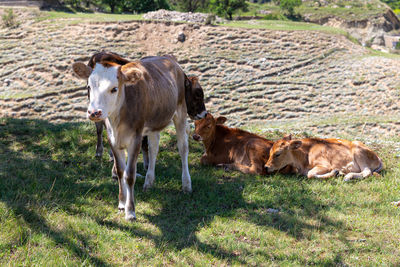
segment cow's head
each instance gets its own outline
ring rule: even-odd
[[[205,117],[203,119],[197,120],[193,123],[195,123],[195,132],[192,136],[194,140],[199,141],[206,141],[206,142],[213,139],[215,135],[216,125],[219,124],[224,124],[227,119],[226,117],[219,117],[215,119],[210,113],[207,113]]]
[[[267,172],[270,173],[280,170],[288,165],[292,165],[295,163],[295,159],[293,155],[293,150],[297,149],[301,146],[302,142],[299,140],[292,140],[291,135],[283,137],[284,138],[275,142],[270,151],[270,155],[268,160],[265,166]]]
[[[200,85],[198,77],[194,76],[190,76],[192,77],[185,77],[185,99],[187,108],[187,112],[190,118],[196,120],[198,120],[204,118],[207,113],[204,102],[204,93],[202,88]]]
[[[102,61],[92,64],[93,67],[87,65],[82,62],[77,62],[73,64],[73,71],[79,78],[87,80],[88,92],[90,102],[88,108],[87,115],[89,119],[96,122],[106,119],[110,115],[119,110],[124,100],[124,91],[125,85],[137,83],[142,77],[143,73],[138,62],[130,62],[123,65],[118,64],[117,62],[100,60]]]

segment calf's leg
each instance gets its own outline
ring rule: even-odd
[[[114,160],[114,164],[112,172],[113,178],[115,174],[116,175],[118,180],[119,188],[119,202],[118,207],[119,211],[123,211],[125,209],[126,195],[126,184],[123,178],[124,172],[126,168],[125,150],[119,150],[121,149],[112,148],[113,150]]]
[[[103,142],[102,137],[103,127],[104,123],[101,121],[102,122],[97,122],[95,123],[96,127],[97,137],[96,154],[95,155],[96,157],[101,158],[103,153]]]
[[[134,199],[134,186],[136,179],[136,169],[137,159],[140,151],[140,147],[142,139],[142,135],[138,135],[133,138],[132,144],[128,148],[128,157],[127,164],[125,170],[123,174],[123,179],[125,186],[126,193],[125,210],[125,220],[134,220],[136,219]]]
[[[308,171],[307,176],[309,178],[315,178],[324,179],[332,177],[337,175],[338,174],[338,170],[333,169],[318,165]]]
[[[159,145],[160,133],[158,132],[150,132],[147,137],[149,142],[148,151],[148,166],[144,186],[143,184],[143,189],[146,190],[150,189],[154,185],[155,175],[155,168],[157,153],[158,155]],[[145,158],[145,156],[143,153],[143,158]]]
[[[182,167],[182,188],[184,192],[192,192],[191,179],[189,172],[188,165],[188,152],[189,154],[188,137],[186,131],[186,127],[187,123],[186,118],[186,111],[183,111],[183,109],[178,110],[173,119],[174,124],[176,129],[177,137],[178,148],[181,159]]]

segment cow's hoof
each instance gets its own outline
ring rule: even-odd
[[[96,152],[95,157],[99,159],[102,158],[102,153]]]
[[[344,182],[350,182],[351,181],[353,177],[350,175],[351,176],[347,175],[344,177]]]
[[[123,212],[125,209],[125,204],[123,202],[119,202],[118,207],[119,212]]]
[[[183,186],[182,189],[184,193],[192,193],[192,189],[190,185],[188,186]]]
[[[334,176],[338,176],[340,174],[339,170],[334,170]]]
[[[145,184],[143,186],[143,190],[146,191],[150,190],[153,186],[155,184],[151,183],[146,183],[145,181]]]
[[[391,204],[395,206],[400,207],[400,201],[394,201],[396,202],[391,202]]]
[[[132,221],[136,220],[136,216],[134,211],[128,211],[125,215],[125,219],[128,221]]]

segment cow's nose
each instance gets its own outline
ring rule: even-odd
[[[265,166],[265,169],[268,174],[269,170],[268,166]]]
[[[88,110],[88,113],[91,118],[97,118],[101,116],[102,115],[102,111],[100,110]]]
[[[192,136],[194,140],[199,141],[200,139],[200,135],[196,134],[193,134]]]

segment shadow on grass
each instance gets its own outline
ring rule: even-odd
[[[191,158],[194,163],[189,166],[192,178],[193,193],[189,195],[181,192],[180,188],[181,166],[175,136],[171,135],[163,142],[157,162],[156,173],[156,187],[148,192],[141,191],[144,180],[137,180],[135,195],[138,206],[142,202],[156,203],[162,208],[156,213],[137,213],[138,217],[142,216],[161,230],[161,236],[142,229],[134,223],[131,225],[107,220],[95,214],[86,214],[100,225],[112,229],[118,229],[136,237],[141,237],[153,240],[157,248],[176,250],[194,247],[200,252],[209,254],[232,263],[247,264],[246,257],[240,257],[216,244],[202,242],[196,236],[196,232],[213,222],[215,216],[235,219],[239,216],[256,225],[263,227],[270,227],[286,233],[296,239],[309,238],[303,233],[317,228],[298,217],[299,210],[304,218],[318,219],[321,223],[317,230],[330,229],[341,233],[343,226],[342,222],[330,219],[323,213],[328,209],[309,188],[299,185],[298,178],[291,176],[275,178],[224,173],[214,168],[200,166],[197,159],[202,153],[202,145],[191,143]],[[95,146],[95,128],[92,124],[72,123],[55,125],[46,121],[7,119],[0,119],[0,150],[6,152],[0,155],[0,200],[29,226],[31,231],[48,236],[59,246],[64,247],[82,261],[88,261],[94,265],[113,265],[96,256],[96,248],[90,246],[90,237],[78,232],[72,233],[80,242],[70,238],[71,230],[67,232],[55,228],[49,224],[41,213],[53,209],[62,210],[71,215],[79,215],[83,213],[77,206],[88,205],[86,198],[100,198],[105,203],[117,206],[118,185],[111,179],[111,163],[99,162],[93,158]],[[244,189],[249,188],[263,192],[258,186],[264,183],[279,190],[279,194],[270,194],[261,200],[249,201],[244,198]],[[273,215],[265,212],[268,208],[280,208],[284,211]],[[311,263],[300,255],[292,255],[296,260],[304,264]],[[341,256],[337,257],[326,263],[337,264],[341,262]],[[17,242],[21,247],[28,241],[28,236]],[[267,258],[272,256],[266,252],[256,252]],[[3,248],[11,250],[13,244],[8,244]],[[247,256],[253,255],[251,251],[242,251]],[[143,173],[143,169],[139,163],[138,170]],[[280,259],[280,255],[274,255],[274,259]]]

